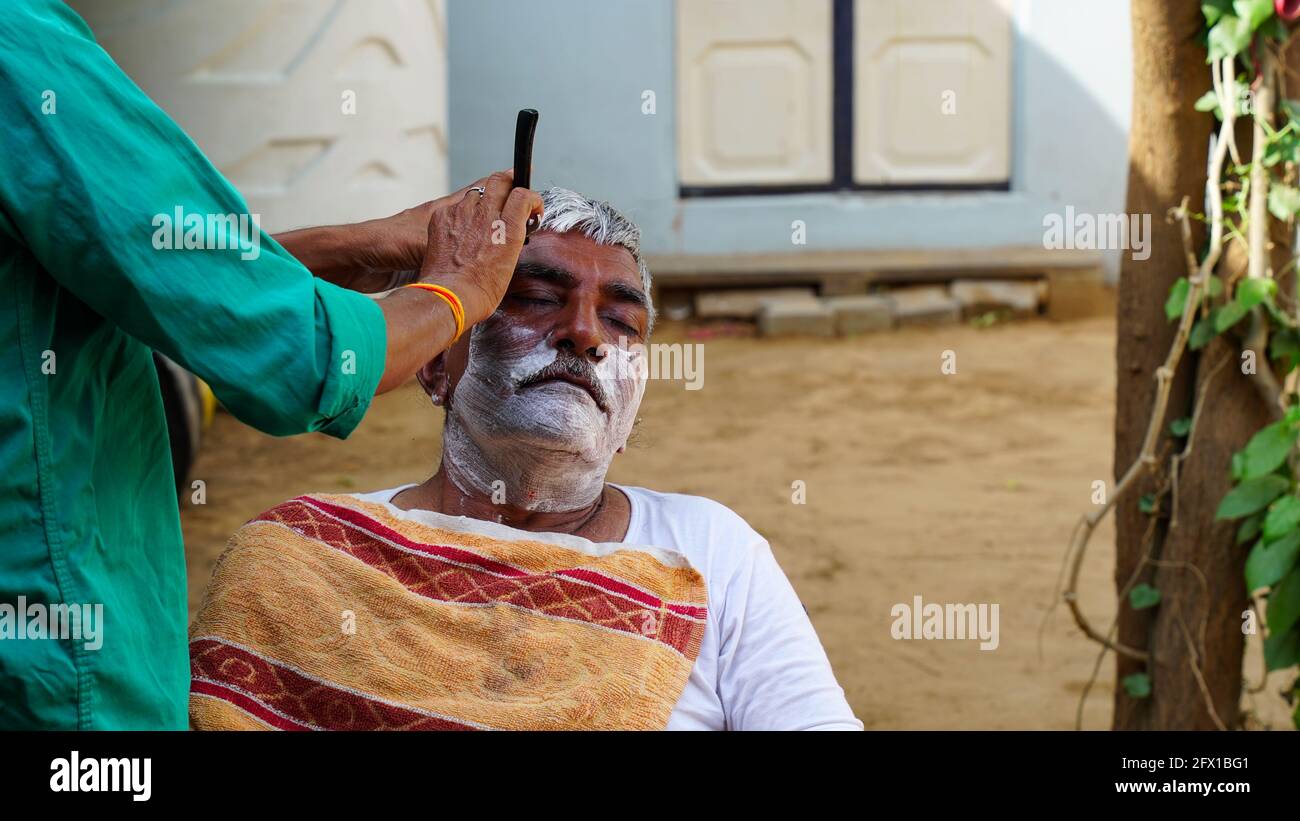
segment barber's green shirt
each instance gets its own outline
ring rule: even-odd
[[[24,601],[32,614],[52,603],[103,604],[102,647],[87,650],[88,641],[16,638],[0,613],[0,728],[185,728],[188,687],[186,580],[176,495],[160,392],[149,349],[156,349],[205,379],[233,415],[266,432],[283,436],[317,429],[343,438],[361,420],[383,371],[386,342],[382,312],[372,300],[319,281],[264,233],[255,260],[250,248],[170,250],[154,247],[162,216],[248,214],[247,205],[182,131],[115,66],[80,19],[60,2],[7,0],[0,4],[0,605]]]

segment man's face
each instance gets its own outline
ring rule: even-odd
[[[623,247],[599,245],[581,234],[538,232],[522,251],[512,282],[498,310],[447,353],[448,410],[479,448],[542,448],[571,463],[607,465],[616,451],[626,445],[645,387],[640,348],[648,329],[648,301],[633,256]]]

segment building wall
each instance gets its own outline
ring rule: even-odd
[[[453,187],[510,164],[515,111],[526,106],[541,111],[534,158],[534,185],[558,184],[612,201],[642,224],[646,250],[653,255],[776,254],[798,251],[1042,248],[1044,215],[1050,212],[1117,213],[1124,208],[1131,73],[1128,0],[1013,0],[1011,191],[815,193],[684,199],[678,196],[674,2],[610,2],[603,0],[539,3],[528,0],[453,0],[448,11],[450,97],[450,174]],[[791,223],[802,219],[807,227],[807,246],[792,248]],[[655,113],[642,114],[645,91],[655,94]],[[1108,270],[1118,271],[1118,251],[1106,254]]]
[[[243,194],[267,231],[353,221],[388,215],[447,191],[446,15],[441,0],[226,0],[218,4],[203,0],[72,0],[71,5],[86,19],[100,43],[135,82],[182,126],[209,158]]]

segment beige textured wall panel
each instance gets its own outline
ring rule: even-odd
[[[198,0],[75,0],[70,4],[88,21],[102,46],[149,95],[178,122],[247,199],[252,211],[261,214],[263,227],[271,231],[384,216],[447,192],[447,57],[443,0],[224,0],[220,4]],[[355,93],[355,114],[344,113],[344,92]]]
[[[832,99],[832,17],[830,0],[681,0],[677,5],[677,48],[679,175],[684,185],[788,184],[828,182],[832,171],[831,103]]]
[[[854,0],[854,177],[859,184],[990,183],[1008,180],[1010,166],[1011,72],[1011,0]]]

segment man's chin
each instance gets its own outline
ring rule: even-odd
[[[559,432],[550,427],[515,429],[508,437],[502,437],[500,444],[502,448],[508,448],[514,451],[535,451],[538,455],[549,454],[557,456],[566,456],[573,460],[596,462],[601,461],[606,457],[600,445],[604,437],[597,433],[571,431]]]
[[[553,389],[546,386],[535,386],[503,399],[487,414],[470,417],[459,413],[461,426],[486,454],[491,453],[493,459],[543,461],[548,458],[570,462],[585,462],[593,465],[608,462],[614,449],[610,444],[615,437],[609,429],[610,419],[585,392],[578,388]]]
[[[507,458],[533,458],[539,460],[548,455],[554,458],[566,456],[571,460],[599,463],[609,458],[607,443],[610,438],[606,429],[607,420],[602,412],[593,407],[572,409],[567,412],[543,416],[530,416],[526,419],[497,419],[490,427],[491,448]]]
[[[541,406],[572,407],[574,415],[585,410],[597,413],[604,419],[609,414],[586,389],[570,382],[556,379],[538,383],[522,388],[516,392],[516,398]]]

